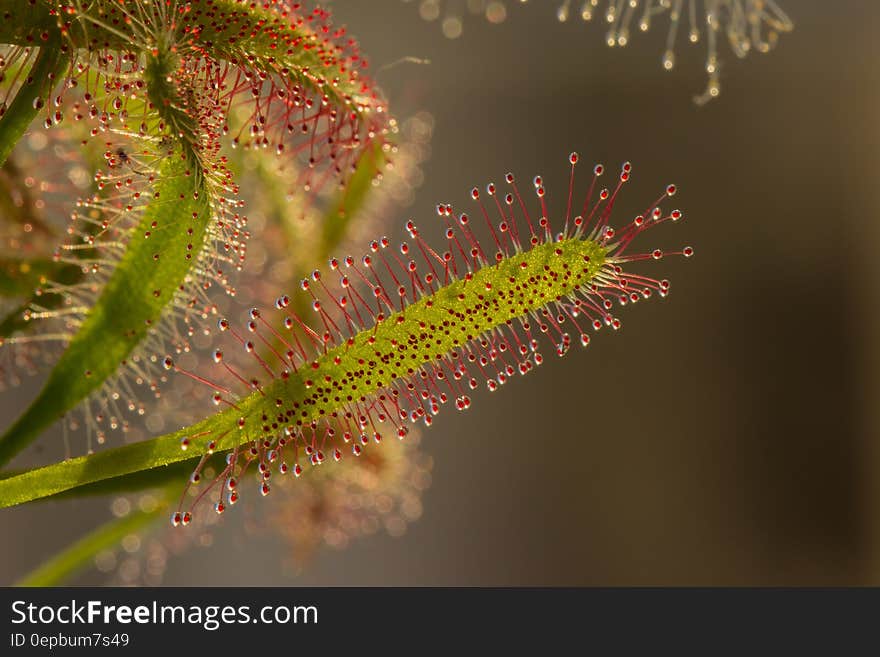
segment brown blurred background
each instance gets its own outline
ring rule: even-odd
[[[424,514],[401,539],[378,534],[340,551],[325,550],[297,577],[282,567],[285,545],[271,536],[249,536],[240,510],[228,514],[211,548],[193,547],[170,562],[164,583],[179,585],[677,585],[880,584],[880,289],[880,59],[876,37],[880,4],[861,1],[778,0],[797,25],[772,53],[738,61],[723,43],[722,95],[702,109],[690,97],[704,89],[703,47],[680,42],[675,72],[661,70],[665,21],[620,50],[605,47],[602,25],[555,21],[556,0],[508,1],[508,19],[500,26],[469,16],[460,39],[445,39],[438,24],[421,21],[416,7],[394,0],[334,1],[337,23],[346,23],[370,57],[374,71],[407,55],[430,60],[430,64],[403,63],[377,73],[399,116],[425,108],[435,115],[433,153],[414,207],[393,219],[394,233],[410,214],[427,228],[438,200],[467,206],[467,191],[512,170],[522,179],[544,174],[553,207],[563,209],[569,151],[616,169],[624,159],[634,162],[634,178],[618,206],[618,220],[642,209],[667,182],[676,182],[686,221],[645,238],[644,247],[694,245],[693,260],[664,260],[645,268],[673,281],[670,298],[621,310],[624,328],[616,335],[601,331],[588,350],[577,350],[491,396],[481,389],[468,413],[443,412],[422,444],[434,458],[433,485],[423,497]],[[106,516],[107,501],[81,501],[3,510],[0,582],[8,583]],[[0,398],[3,426],[36,391],[37,380]],[[107,576],[91,571],[76,582],[101,584]]]

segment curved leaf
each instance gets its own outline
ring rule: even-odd
[[[358,395],[375,394],[406,374],[406,366],[399,371],[393,366],[371,376],[361,392],[358,382],[362,364],[375,358],[375,345],[411,344],[414,334],[423,335],[423,326],[442,326],[450,308],[465,306],[469,298],[482,305],[487,297],[504,293],[504,286],[514,286],[565,253],[572,262],[582,263],[583,275],[597,276],[605,263],[605,248],[596,242],[572,238],[561,243],[548,242],[524,253],[514,254],[494,265],[484,267],[471,277],[454,280],[430,295],[425,296],[373,326],[359,332],[348,340],[318,355],[312,363],[278,378],[212,416],[191,426],[161,437],[71,460],[0,480],[0,508],[34,500],[84,485],[192,459],[189,447],[203,455],[211,443],[214,452],[226,452],[267,432],[269,417],[275,418],[279,409],[310,399],[313,381],[355,381],[351,388]],[[320,402],[308,401],[297,422],[307,422],[332,416],[345,404],[337,398]],[[459,332],[437,332],[423,360],[432,360],[435,353],[452,350],[461,344]],[[574,283],[555,281],[546,294],[554,298]],[[487,327],[506,323],[509,317],[506,313],[487,320]],[[544,306],[544,292],[530,301],[538,307]]]
[[[181,449],[181,440],[195,433],[209,433],[219,428],[223,430],[237,422],[237,416],[233,411],[216,415],[193,426],[165,436],[68,460],[8,477],[0,481],[0,509],[51,496],[83,486],[105,482],[124,475],[140,474],[150,481],[149,473],[168,465],[194,461],[192,453]],[[237,444],[237,434],[229,434],[218,445],[218,450],[229,450]],[[250,404],[244,399],[244,407]],[[172,474],[177,475],[179,471],[175,470]]]
[[[203,192],[203,181],[188,171],[187,162],[179,157],[168,157],[163,162],[153,196],[143,213],[130,245],[85,321],[53,370],[40,395],[0,439],[0,464],[5,463],[23,447],[112,376],[156,322],[190,271],[193,261],[190,245],[203,243],[211,213],[209,195]]]

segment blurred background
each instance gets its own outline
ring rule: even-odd
[[[633,178],[615,209],[620,222],[640,211],[671,181],[680,187],[674,202],[687,219],[640,239],[644,248],[694,245],[696,257],[648,263],[641,270],[673,281],[670,298],[620,310],[624,325],[619,333],[600,332],[587,350],[576,349],[492,395],[480,388],[468,413],[442,412],[421,441],[430,460],[432,484],[421,496],[420,517],[398,538],[380,530],[339,550],[323,549],[295,568],[280,532],[253,529],[255,514],[264,527],[290,520],[259,500],[228,513],[207,540],[190,542],[167,560],[162,584],[185,585],[880,585],[880,219],[880,54],[876,37],[880,5],[858,1],[778,0],[796,24],[772,52],[738,60],[722,42],[721,97],[699,108],[691,100],[705,88],[704,47],[679,41],[675,70],[662,71],[666,19],[622,48],[606,48],[602,24],[556,21],[557,0],[507,1],[506,20],[497,24],[466,13],[458,38],[445,38],[439,21],[422,21],[417,2],[334,0],[335,19],[358,38],[398,117],[426,110],[434,116],[432,152],[413,206],[388,219],[384,232],[400,238],[403,221],[413,216],[433,243],[442,238],[432,207],[440,200],[467,207],[469,189],[515,171],[523,181],[543,174],[552,208],[564,213],[569,151],[615,170],[626,159],[634,164]],[[107,499],[35,505],[3,511],[0,583],[7,584],[107,517]],[[39,378],[0,396],[0,425],[5,426],[38,389]],[[104,584],[110,575],[92,568],[75,583]]]

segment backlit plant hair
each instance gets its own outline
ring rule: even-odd
[[[706,55],[704,67],[708,78],[706,89],[694,98],[694,102],[701,105],[718,96],[721,90],[719,44],[725,37],[734,55],[742,60],[752,51],[766,53],[775,46],[780,34],[793,31],[794,24],[775,0],[557,0],[556,17],[562,23],[575,16],[587,22],[597,17],[606,25],[605,42],[610,47],[625,47],[636,33],[648,31],[657,21],[668,17],[669,24],[662,59],[662,67],[668,71],[675,67],[677,42],[687,23],[687,40],[691,45],[706,40]],[[441,28],[446,38],[458,38],[462,33],[462,3],[455,0],[422,0],[417,3],[421,18],[432,21],[442,17]],[[506,4],[500,0],[478,0],[467,4],[472,13],[485,13],[486,19],[493,23],[503,22],[507,16]],[[511,5],[522,4],[528,0],[508,0]]]
[[[625,46],[636,32],[647,32],[658,19],[668,17],[669,23],[662,60],[662,67],[669,72],[677,65],[675,51],[679,34],[684,31],[685,13],[687,16],[687,40],[691,45],[706,39],[706,57],[704,67],[708,78],[706,89],[693,99],[699,106],[717,97],[721,92],[719,42],[726,37],[730,49],[737,58],[743,59],[752,51],[766,53],[776,45],[779,35],[793,30],[794,24],[775,0],[631,0],[625,3],[614,0],[563,0],[556,13],[560,21],[567,21],[576,4],[580,7],[577,13],[585,21],[589,21],[596,15],[600,15],[608,27],[605,39],[608,47]],[[599,7],[604,4],[604,11]]]

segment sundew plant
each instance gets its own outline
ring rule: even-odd
[[[595,332],[615,332],[631,306],[668,296],[662,259],[694,254],[690,245],[667,251],[653,247],[642,234],[685,216],[672,203],[678,189],[664,180],[634,215],[616,209],[634,167],[585,163],[575,151],[548,165],[566,167],[569,188],[549,192],[541,176],[522,178],[510,172],[468,192],[467,206],[417,207],[400,244],[381,236],[387,216],[418,188],[431,130],[430,115],[395,118],[358,45],[325,9],[291,1],[187,0],[0,0],[0,209],[0,374],[8,386],[44,369],[42,388],[0,434],[0,507],[89,495],[115,496],[114,518],[22,580],[30,584],[57,583],[158,518],[185,535],[187,525],[215,521],[245,495],[265,496],[290,513],[287,534],[307,551],[323,541],[340,545],[380,521],[394,535],[420,514],[418,495],[430,478],[430,426],[444,407],[466,412],[478,387],[500,395],[506,383],[539,368],[546,358],[588,346]],[[64,428],[66,459],[23,470],[13,460],[60,421]],[[639,3],[630,3],[612,27],[619,40]],[[446,238],[434,243],[419,230],[427,222],[441,222]],[[682,3],[661,3],[644,15],[668,11],[677,22]],[[503,21],[502,2],[481,6],[493,22]],[[743,4],[715,3],[730,18]],[[356,508],[345,503],[355,493],[361,501]]]

